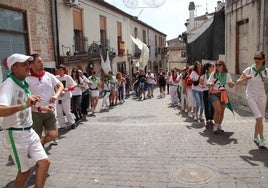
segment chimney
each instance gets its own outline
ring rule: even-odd
[[[189,13],[189,22],[187,30],[188,30],[188,31],[193,29],[194,27],[194,16],[195,6],[194,2],[190,2],[189,5],[189,9],[188,7]]]

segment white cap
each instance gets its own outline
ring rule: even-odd
[[[32,56],[28,56],[21,54],[14,54],[12,55],[7,58],[7,65],[10,70],[11,68],[11,66],[15,64],[17,62],[22,63],[28,60],[31,61],[35,60],[34,59]]]

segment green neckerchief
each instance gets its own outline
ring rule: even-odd
[[[263,75],[260,73],[265,70],[265,66],[263,65],[257,70],[255,65],[253,65],[251,66],[252,70],[256,71],[255,72],[255,76],[253,77],[255,77],[259,74],[262,79],[263,79]]]
[[[31,95],[31,93],[29,89],[29,85],[27,81],[26,80],[22,81],[17,78],[13,73],[9,73],[7,76],[11,78],[14,82],[24,90],[28,97],[29,96]]]
[[[110,88],[110,83],[111,81],[110,80],[106,80],[105,82],[105,86],[106,85],[109,90]]]
[[[221,85],[226,85],[226,81],[227,81],[226,77],[226,73],[222,72],[223,73],[216,72],[216,76],[215,74],[217,80],[219,81]]]
[[[208,80],[210,76],[210,73],[209,75],[208,70],[205,74],[206,76],[206,80]]]
[[[95,85],[96,83],[97,85],[98,81],[97,77],[91,77],[91,79]]]

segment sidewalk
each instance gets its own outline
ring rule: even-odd
[[[255,121],[249,112],[242,110],[235,106],[235,114],[226,109],[223,128],[226,132],[215,136],[209,129],[205,129],[204,124],[200,124],[187,117],[186,113],[182,112],[176,107],[170,107],[170,95],[160,99],[157,87],[154,98],[139,101],[131,97],[124,104],[116,106],[108,111],[97,112],[94,116],[89,116],[89,121],[81,123],[76,129],[62,132],[57,146],[51,144],[46,146],[52,163],[49,171],[49,175],[45,187],[52,188],[56,187],[63,188],[127,188],[131,187],[138,188],[146,187],[153,188],[209,187],[213,188],[268,187],[268,150],[258,149],[252,141]],[[16,169],[12,162],[8,160],[9,153],[0,143],[0,187],[11,187],[16,174]],[[33,172],[27,187],[34,187],[34,174]],[[267,123],[265,123],[265,136],[268,141],[268,132]]]

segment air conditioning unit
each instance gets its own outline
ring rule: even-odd
[[[73,2],[73,6],[78,6],[79,4],[79,0],[72,0]]]
[[[79,0],[64,0],[66,5],[70,6],[71,7],[80,5],[79,4]]]

